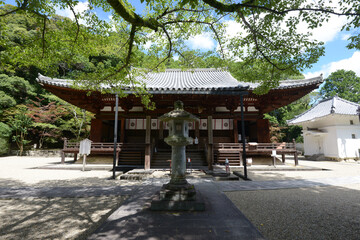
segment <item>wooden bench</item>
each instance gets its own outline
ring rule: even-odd
[[[77,159],[77,155],[79,152],[80,143],[78,142],[68,142],[66,138],[64,141],[64,146],[61,152],[61,163],[65,163],[65,153],[73,153],[74,155],[74,161],[78,160]],[[91,154],[113,154],[114,152],[114,144],[112,143],[97,143],[93,142],[91,145]],[[118,159],[122,147],[122,143],[118,143],[116,149],[116,159]]]

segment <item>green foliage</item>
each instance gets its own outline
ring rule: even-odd
[[[305,77],[298,71],[290,68],[283,71],[274,71],[273,67],[266,64],[260,61],[255,61],[250,64],[246,62],[229,62],[229,70],[233,76],[237,79],[241,81],[248,80],[250,79],[254,82],[263,82],[260,86],[255,89],[254,93],[259,94],[263,94],[267,92],[278,85],[278,80],[298,79],[302,79]]]
[[[0,99],[3,99],[0,103],[0,107],[6,108],[11,107],[15,105],[14,102],[17,104],[22,104],[27,102],[29,98],[34,98],[36,95],[34,87],[27,81],[24,79],[19,77],[13,76],[9,76],[5,74],[0,74]]]
[[[90,133],[89,130],[91,120],[94,116],[93,114],[88,112],[70,104],[63,102],[64,104],[63,106],[67,113],[63,118],[59,119],[59,123],[58,124],[59,128],[63,133],[65,137],[70,138],[74,138],[77,140],[88,137]]]
[[[4,123],[0,122],[0,156],[3,155],[7,154],[9,151],[9,140],[12,131],[10,127]]]
[[[88,9],[82,13],[77,13],[74,20],[54,15],[56,9],[74,8],[79,2],[75,0],[58,0],[37,2],[17,1],[15,6],[0,4],[0,23],[2,31],[0,35],[0,64],[7,73],[14,73],[21,69],[35,67],[48,75],[55,76],[59,74],[64,77],[68,75],[77,79],[88,79],[89,81],[78,81],[95,90],[100,83],[115,85],[119,82],[125,84],[132,82],[126,76],[139,74],[135,67],[141,65],[152,70],[161,70],[167,67],[179,66],[190,69],[199,59],[188,55],[188,40],[202,34],[211,35],[219,44],[211,50],[213,57],[208,57],[208,63],[212,66],[227,66],[230,61],[238,61],[242,67],[237,68],[237,78],[246,81],[263,81],[262,85],[257,89],[257,93],[263,93],[276,86],[283,76],[297,75],[317,61],[324,53],[323,43],[312,39],[310,33],[299,33],[298,28],[299,24],[307,24],[309,29],[317,28],[332,15],[346,15],[349,21],[343,26],[346,31],[359,27],[359,8],[356,0],[340,1],[340,9],[336,9],[326,1],[318,1],[312,2],[300,0],[260,1],[225,1],[207,0],[157,1],[141,0],[146,7],[141,16],[129,1],[99,0],[90,0]],[[96,8],[112,13],[111,24],[99,19],[94,12]],[[226,25],[230,21],[223,21],[225,18],[232,21],[239,30],[236,34],[226,34]],[[91,56],[111,56],[111,59],[95,63],[91,61]],[[351,47],[357,47],[358,38],[353,35]],[[144,53],[149,55],[148,61],[142,61]],[[179,60],[173,61],[173,56],[178,56]]]
[[[303,141],[301,134],[302,128],[299,126],[291,126],[287,125],[287,120],[292,119],[298,115],[311,108],[313,104],[315,104],[320,97],[320,96],[317,92],[313,92],[307,95],[302,98],[286,106],[277,109],[267,114],[264,114],[264,119],[268,119],[271,125],[270,132],[271,137],[274,141],[281,142],[285,141],[290,143],[294,138],[298,143]]]
[[[23,152],[24,148],[24,146],[30,142],[29,140],[25,140],[28,134],[29,129],[32,125],[32,121],[30,117],[26,115],[27,109],[26,107],[21,107],[9,121],[10,126],[14,133],[13,137],[12,135],[12,140],[16,143],[19,149],[19,155],[21,156]]]
[[[303,136],[301,135],[302,133],[302,128],[301,126],[291,125],[292,126],[287,126],[283,131],[285,135],[284,136],[283,141],[289,142],[293,142],[292,141],[294,138],[296,142],[301,143],[303,142]]]
[[[270,123],[271,124],[275,125],[276,124],[278,125],[279,123],[276,117],[272,115],[268,114],[264,114],[264,119],[268,119]]]
[[[102,52],[103,54],[107,44],[107,49],[111,49],[109,46],[107,29],[109,29],[108,24],[100,20],[95,16],[81,16],[90,22],[88,26],[81,25],[77,26],[75,22],[69,19],[60,16],[54,15],[55,3],[49,2],[43,2],[37,7],[41,8],[41,15],[34,13],[34,7],[30,5],[31,11],[25,12],[20,10],[13,14],[7,15],[0,17],[0,24],[3,26],[0,41],[5,43],[0,50],[0,67],[7,73],[13,74],[22,69],[30,68],[34,66],[49,75],[56,75],[59,73],[64,76],[68,72],[77,67],[87,58],[91,55],[96,55]],[[8,5],[0,7],[0,14],[16,9],[14,6]],[[76,4],[77,2],[68,1],[60,4],[64,7],[68,4]],[[44,20],[44,16],[48,14],[48,18]]]
[[[11,135],[12,130],[11,129],[9,126],[4,123],[0,122],[0,136],[4,138],[9,138]]]
[[[16,104],[16,102],[14,98],[8,95],[5,92],[1,91],[0,92],[0,112],[2,108],[3,109],[15,106]]]
[[[27,105],[28,109],[27,115],[34,121],[32,128],[33,140],[38,140],[38,147],[42,148],[44,143],[54,143],[61,140],[61,134],[58,126],[60,118],[66,114],[66,111],[62,105],[57,103],[53,101],[48,103],[45,99],[37,98],[37,100],[32,102],[32,103]]]
[[[325,84],[321,87],[320,92],[323,98],[327,98],[335,96],[338,96],[342,98],[356,103],[360,103],[360,77],[357,76],[355,72],[351,71],[343,70],[338,70],[330,74],[325,80]]]
[[[287,125],[286,121],[291,119],[307,110],[311,108],[312,104],[316,103],[320,96],[317,92],[313,92],[309,94],[308,94],[296,101],[286,106],[277,109],[269,113],[269,115],[275,117],[280,126],[285,126]]]

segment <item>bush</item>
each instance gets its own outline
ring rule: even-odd
[[[10,127],[9,126],[5,124],[0,122],[0,156],[3,155],[7,154],[9,151],[9,139],[11,135],[12,132]]]

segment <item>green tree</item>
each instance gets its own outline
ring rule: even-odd
[[[16,102],[14,98],[6,94],[5,92],[1,91],[0,92],[0,114],[2,110],[3,109],[15,106],[16,104]]]
[[[351,71],[343,70],[338,70],[330,74],[325,80],[325,84],[321,87],[320,92],[323,98],[333,97],[334,96],[338,96],[342,98],[356,103],[360,103],[360,77],[357,76],[355,72]]]
[[[284,141],[289,142],[295,139],[298,143],[303,141],[301,134],[302,128],[299,126],[289,126],[286,121],[293,118],[311,108],[313,104],[316,104],[317,100],[321,97],[318,92],[313,92],[306,95],[302,98],[286,106],[277,109],[267,114],[264,114],[264,118],[269,120],[271,126],[270,133],[272,141],[276,142],[280,142]]]
[[[4,123],[0,122],[0,156],[8,153],[9,149],[9,140],[12,131],[10,127]]]
[[[38,148],[42,149],[44,142],[51,143],[55,143],[60,140],[61,134],[59,127],[58,127],[61,117],[65,115],[66,111],[62,105],[57,103],[53,101],[49,103],[38,97],[36,101],[32,101],[32,103],[27,105],[28,109],[27,115],[33,120],[32,132],[34,137],[38,140]]]
[[[14,114],[14,116],[9,119],[9,123],[14,134],[13,133],[12,139],[17,145],[19,149],[19,155],[22,156],[25,144],[31,143],[26,138],[29,132],[29,128],[31,128],[32,124],[32,119],[28,116],[26,115],[27,111],[27,110],[26,106],[21,106]]]
[[[0,106],[4,108],[12,107],[16,104],[20,104],[27,103],[28,100],[36,97],[35,89],[28,81],[22,78],[15,76],[9,76],[5,74],[0,74],[0,99],[2,99],[0,103]]]
[[[218,43],[218,53],[224,61],[237,59],[247,66],[256,64],[271,73],[268,78],[260,78],[264,83],[260,91],[268,90],[267,85],[275,86],[281,77],[280,72],[285,71],[296,74],[316,62],[324,52],[323,43],[310,39],[310,33],[299,33],[297,29],[300,23],[306,23],[309,29],[317,28],[332,15],[346,15],[349,21],[343,26],[344,31],[359,28],[360,18],[360,6],[356,0],[348,0],[338,1],[338,8],[327,1],[288,0],[270,1],[265,0],[251,1],[183,0],[176,1],[156,0],[140,0],[146,8],[141,14],[126,0],[90,0],[88,10],[83,13],[76,13],[74,8],[79,2],[75,0],[43,1],[35,1],[19,0],[13,8],[2,6],[0,17],[5,18],[11,16],[15,13],[26,12],[36,22],[37,30],[27,36],[21,28],[11,35],[15,30],[3,35],[6,39],[19,34],[22,39],[13,39],[17,46],[4,48],[1,59],[16,61],[18,65],[31,64],[54,74],[57,70],[60,63],[66,66],[77,63],[80,58],[89,54],[95,55],[93,45],[104,41],[102,50],[109,51],[109,47],[117,46],[112,50],[119,58],[116,66],[87,75],[87,85],[94,85],[94,90],[100,82],[114,85],[121,80],[127,83],[135,80],[125,78],[133,73],[137,74],[139,70],[134,68],[139,60],[139,50],[147,43],[153,43],[149,51],[156,54],[150,70],[162,69],[168,60],[176,54],[182,58],[188,39],[201,33],[210,34]],[[225,18],[237,22],[242,30],[234,37],[225,36]],[[55,22],[55,8],[68,8],[74,13],[74,20],[64,19]],[[93,13],[96,7],[112,14],[112,25],[101,20]],[[258,80],[262,71],[253,71],[253,74],[244,74],[243,80]],[[359,40],[355,30],[349,47],[357,47]],[[80,20],[87,22],[85,26],[80,24]],[[64,31],[56,32],[54,26]],[[1,26],[9,29],[2,21]],[[86,78],[80,74],[78,78]],[[120,43],[115,46],[113,42]]]

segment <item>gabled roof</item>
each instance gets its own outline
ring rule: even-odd
[[[235,93],[241,91],[246,91],[249,87],[247,83],[241,83],[231,76],[229,72],[217,69],[196,69],[183,71],[179,69],[168,69],[163,72],[152,72],[142,75],[136,76],[136,81],[142,82],[146,85],[146,89],[152,94],[191,94],[195,93],[200,94],[218,94]],[[71,88],[74,80],[64,79],[59,79],[47,77],[39,74],[37,81],[43,84],[61,87]],[[131,87],[124,87],[124,92],[128,91],[131,93]]]
[[[331,98],[325,99],[321,101],[315,106],[294,118],[288,121],[288,124],[293,125],[294,125],[305,122],[324,117],[328,115],[334,114],[343,115],[358,115],[358,109],[360,105],[343,99],[339,97],[336,96]]]
[[[220,69],[209,68],[207,69],[193,69],[189,70],[173,69],[168,69],[163,72],[151,72],[144,75],[137,76],[135,80],[145,83],[147,90],[152,94],[229,94],[236,93],[240,91],[252,90],[259,86],[259,83],[251,83],[238,81],[227,71]],[[320,83],[323,81],[321,76],[315,78],[298,80],[290,80],[280,81],[279,85],[276,89],[284,89],[301,87]],[[71,88],[73,81],[74,80],[50,78],[39,74],[37,81],[43,84],[61,87]],[[131,93],[130,87],[125,87],[124,90]]]

